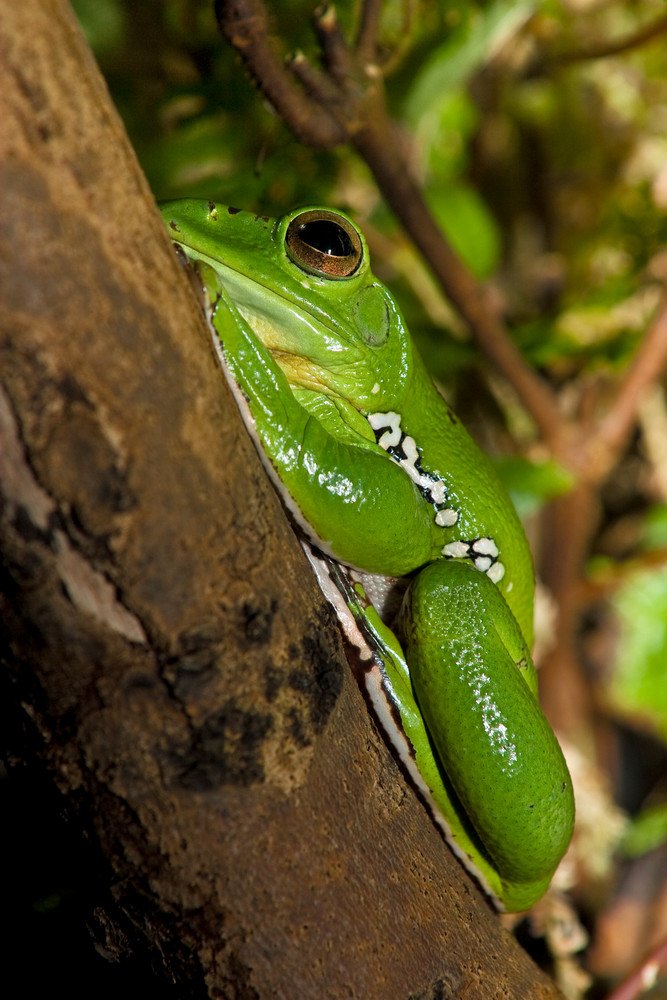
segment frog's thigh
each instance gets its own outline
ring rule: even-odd
[[[560,748],[553,733],[501,636],[518,627],[497,587],[486,576],[467,563],[439,561],[424,568],[412,582],[402,612],[401,628],[416,698],[439,757],[467,813],[503,879],[524,882],[551,873],[564,851],[571,833],[573,805],[569,775]]]

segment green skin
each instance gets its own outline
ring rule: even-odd
[[[532,640],[533,571],[525,535],[510,500],[489,463],[436,390],[413,345],[395,301],[370,271],[368,250],[363,237],[346,216],[323,209],[298,210],[277,221],[197,200],[164,203],[162,212],[172,238],[198,270],[210,304],[209,316],[221,343],[225,366],[253,431],[294,516],[320,549],[342,563],[374,574],[411,579],[398,618],[390,630],[359,589],[346,597],[349,608],[381,651],[389,696],[397,708],[422,778],[446,825],[449,842],[505,910],[526,910],[544,893],[571,837],[575,809],[570,778],[559,745],[537,702],[535,677],[529,651]]]

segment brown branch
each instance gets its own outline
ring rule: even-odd
[[[346,78],[350,77],[353,71],[351,52],[348,47],[333,6],[325,5],[313,18],[314,27],[321,47],[329,75],[341,85],[345,84]]]
[[[661,304],[658,313],[638,348],[634,358],[617,390],[615,398],[597,430],[586,443],[588,474],[600,481],[615,462],[625,446],[635,424],[638,406],[649,385],[667,372],[667,297]]]
[[[540,674],[542,700],[550,720],[559,732],[568,733],[577,741],[590,732],[595,715],[595,700],[591,684],[580,671],[577,638],[582,612],[591,600],[605,596],[634,568],[663,563],[664,553],[650,553],[593,582],[582,581],[582,572],[599,517],[598,489],[600,484],[617,461],[635,424],[638,404],[645,390],[665,369],[667,362],[667,307],[664,303],[638,350],[634,360],[618,388],[611,408],[595,430],[585,415],[571,429],[570,467],[577,470],[579,477],[577,488],[570,494],[555,500],[541,513],[543,543],[538,562],[539,575],[553,596],[558,608],[558,644],[545,659]]]
[[[555,454],[559,451],[562,425],[559,409],[552,389],[526,362],[510,338],[493,305],[488,290],[477,281],[439,229],[399,150],[400,143],[384,113],[384,106],[379,106],[367,119],[366,126],[350,139],[368,164],[386,200],[433,271],[445,293],[466,323],[478,349],[509,382],[539,429],[544,440],[550,444]]]
[[[264,6],[259,0],[216,0],[215,11],[221,31],[242,57],[247,68],[274,108],[289,124],[297,136],[317,148],[327,149],[344,141],[345,134],[336,118],[326,108],[311,101],[295,84],[276,55],[271,37],[268,32],[268,20]]]
[[[661,975],[667,968],[667,939],[663,939],[654,947],[649,955],[644,959],[639,967],[608,995],[607,1000],[641,1000],[642,995],[651,989]]]
[[[411,44],[411,30],[417,4],[420,0],[405,0],[402,4],[402,24],[397,36],[387,51],[380,51],[379,35],[383,0],[365,0],[362,6],[359,28],[354,46],[356,57],[360,63],[379,65],[385,78],[391,75],[401,63]]]
[[[308,114],[304,114],[304,95],[295,89],[287,69],[279,66],[265,38],[266,20],[260,0],[218,0],[216,10],[227,36],[231,41],[238,34],[225,28],[233,8],[234,17],[247,26],[238,50],[268,98],[278,110],[287,125],[304,141],[317,146],[322,138],[315,106],[327,121],[335,119],[338,131],[333,127],[327,133],[353,145],[369,166],[387,202],[429,264],[445,292],[467,324],[478,348],[512,385],[546,441],[558,452],[561,445],[561,418],[553,390],[528,365],[508,335],[484,286],[480,285],[438,228],[401,152],[401,144],[388,117],[380,73],[365,49],[376,26],[376,8],[370,8],[364,38],[364,60],[347,50],[344,57],[340,48],[346,44],[327,9],[320,16],[320,34],[327,36],[334,68],[326,78],[312,70],[302,55],[291,67],[309,89]],[[345,80],[338,79],[339,68],[346,63],[351,67]],[[262,65],[268,48],[270,53],[268,66]]]
[[[579,482],[571,492],[554,500],[540,511],[540,543],[537,553],[537,575],[554,599],[558,616],[555,628],[557,643],[545,657],[539,670],[540,700],[551,723],[559,734],[567,734],[576,743],[583,745],[591,729],[594,701],[590,679],[581,671],[579,637],[582,608],[579,598],[579,583],[599,516],[599,503],[595,484],[585,480]]]
[[[659,564],[664,557],[659,553],[649,554],[604,577],[601,581],[582,581],[583,568],[600,514],[597,492],[601,483],[617,461],[635,425],[638,405],[645,390],[664,370],[667,363],[667,306],[663,305],[638,349],[634,360],[617,390],[614,402],[597,427],[585,412],[570,430],[571,447],[568,456],[569,466],[577,471],[579,482],[573,492],[552,502],[541,513],[543,543],[538,562],[538,572],[558,606],[558,644],[545,659],[540,674],[542,700],[550,720],[559,732],[568,732],[575,740],[590,732],[595,713],[595,700],[590,682],[580,671],[577,634],[583,610],[592,600],[607,595],[634,564]]]
[[[376,60],[377,50],[377,41],[383,5],[383,0],[364,0],[361,9],[360,23],[355,45],[355,51],[359,58],[368,62]]]

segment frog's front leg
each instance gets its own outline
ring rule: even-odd
[[[516,622],[498,588],[487,577],[468,563],[440,560],[422,569],[410,586],[400,615],[400,631],[416,699],[444,772],[471,823],[485,864],[498,874],[500,889],[495,890],[508,910],[526,909],[544,892],[571,836],[574,811],[572,784],[561,750],[535,696],[534,673],[529,653]]]

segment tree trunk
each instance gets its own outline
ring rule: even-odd
[[[68,816],[95,845],[98,869],[108,880],[104,919],[107,951],[149,951],[185,996],[394,999],[405,996],[556,997],[556,991],[503,929],[485,898],[454,860],[379,736],[343,657],[338,632],[248,439],[217,365],[210,339],[99,73],[66,4],[56,0],[5,4],[2,75],[3,322],[0,400],[2,451],[2,617],[13,736],[7,757],[49,775],[66,798]]]

